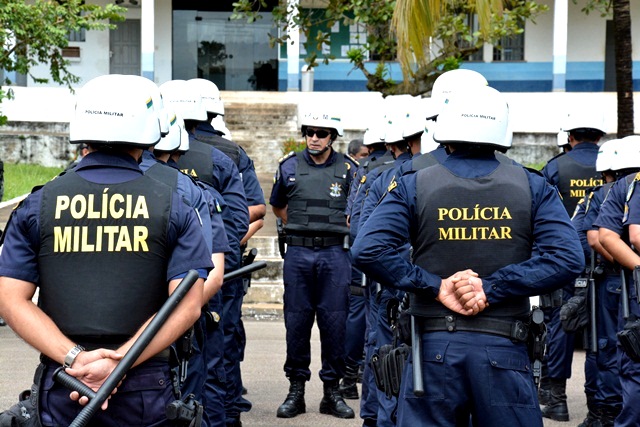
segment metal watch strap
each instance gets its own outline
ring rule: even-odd
[[[70,368],[74,362],[79,353],[85,350],[82,346],[76,344],[73,348],[71,348],[64,358],[64,362],[63,364],[65,368]]]

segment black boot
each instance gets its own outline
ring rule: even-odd
[[[550,394],[550,383],[548,377],[543,376],[540,381],[538,392],[538,396],[539,404],[545,406],[549,404]]]
[[[599,410],[597,407],[596,402],[593,395],[587,395],[586,398],[587,402],[587,406],[588,412],[586,418],[576,427],[602,427],[602,424],[600,422],[600,415]]]
[[[292,418],[300,414],[305,413],[306,407],[304,399],[305,387],[305,380],[290,380],[290,385],[289,392],[284,402],[280,406],[277,411],[277,417],[282,418]]]
[[[338,382],[325,382],[323,387],[324,391],[324,395],[320,405],[320,413],[325,414],[329,414],[339,418],[354,418],[356,413],[345,403],[339,389]]]
[[[358,389],[356,383],[357,383],[358,371],[359,368],[357,364],[356,366],[347,366],[345,370],[345,375],[341,381],[339,388],[341,394],[344,399],[358,399],[359,397]]]
[[[557,421],[569,421],[569,416],[567,404],[566,387],[566,379],[558,379],[550,378],[550,389],[549,404],[542,409],[542,416]]]

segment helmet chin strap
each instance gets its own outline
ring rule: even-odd
[[[307,149],[308,153],[312,156],[319,156],[326,152],[331,146],[333,141],[329,141],[329,142],[326,147],[321,150],[314,150],[307,147]]]

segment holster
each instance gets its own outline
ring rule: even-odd
[[[33,385],[30,390],[25,390],[19,394],[19,402],[7,410],[0,413],[0,427],[41,427],[39,412],[39,393],[43,374],[45,367],[44,363],[40,363],[35,372]]]
[[[386,393],[387,384],[385,380],[389,381],[385,377],[384,360],[385,356],[392,350],[392,346],[390,344],[386,344],[381,347],[372,355],[370,363],[375,383],[377,388],[382,391]]]
[[[166,413],[167,419],[171,420],[175,426],[194,427],[200,427],[202,423],[203,411],[203,405],[195,399],[194,394],[189,394],[184,399],[175,401],[169,404],[166,409]]]
[[[636,363],[640,362],[640,319],[635,319],[627,322],[625,325],[623,330],[617,333],[618,340],[625,354]]]

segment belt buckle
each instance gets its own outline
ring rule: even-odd
[[[316,247],[322,247],[323,240],[322,237],[313,237],[313,246]]]

